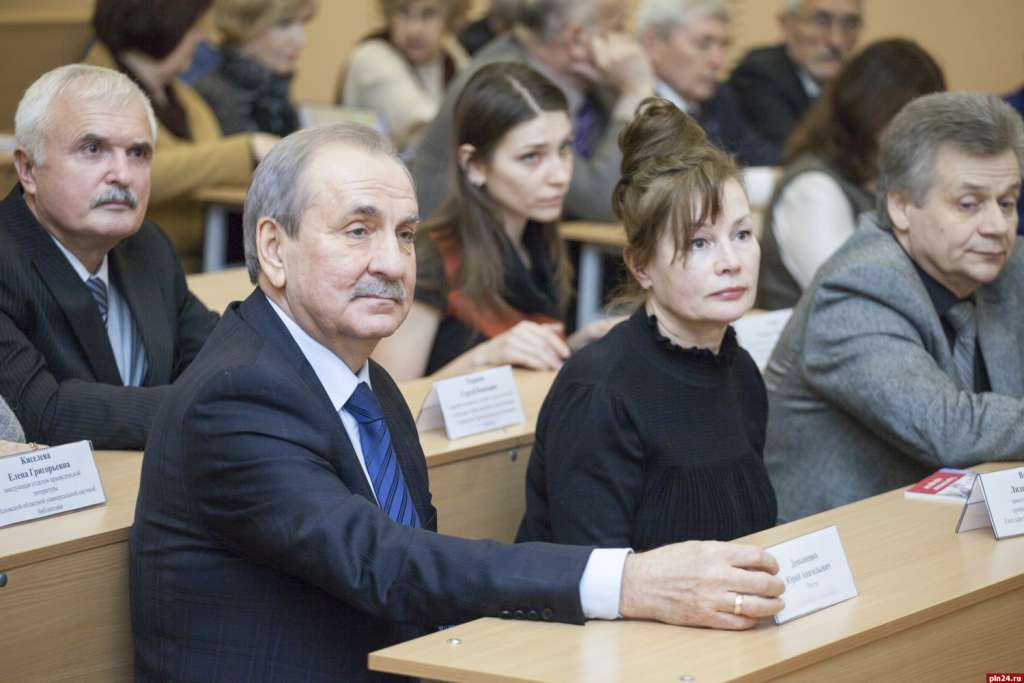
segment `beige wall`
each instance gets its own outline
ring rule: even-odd
[[[1024,23],[1024,0],[865,0],[866,27],[862,42],[884,37],[903,36],[917,40],[940,61],[952,88],[986,90],[1003,93],[1024,82],[1024,50],[1019,33]],[[0,37],[6,29],[27,37],[22,40],[0,40],[0,61],[9,77],[0,79],[0,130],[11,129],[10,115],[24,85],[59,59],[76,53],[92,6],[91,0],[0,0]],[[379,25],[375,0],[319,0],[320,11],[308,28],[308,45],[301,59],[293,93],[301,101],[326,103],[332,101],[336,80],[349,50],[361,37]],[[729,0],[735,16],[733,57],[739,56],[753,45],[775,42],[778,38],[774,15],[783,0]],[[69,14],[80,26],[67,28],[71,39],[64,43],[49,35],[45,41],[28,38],[24,25],[14,26],[28,15],[53,16],[56,12],[65,23]],[[25,65],[16,71],[11,65]]]

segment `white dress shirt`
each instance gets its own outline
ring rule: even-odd
[[[105,255],[96,273],[90,273],[75,255],[51,235],[52,239],[84,283],[91,277],[98,277],[107,287],[108,306],[106,327],[112,350],[123,384],[127,386],[141,386],[148,367],[143,340],[127,303],[109,278],[109,255]]]
[[[310,336],[268,297],[268,302],[281,320],[319,379],[341,419],[365,476],[370,481],[361,447],[357,420],[343,408],[360,381],[370,383],[368,361],[355,373],[335,354]],[[631,549],[597,549],[592,552],[580,582],[580,595],[583,612],[588,619],[615,619],[620,617],[618,610],[623,569],[626,557]]]

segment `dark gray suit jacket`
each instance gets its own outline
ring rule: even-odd
[[[787,139],[813,103],[800,81],[796,66],[789,56],[785,44],[750,50],[736,67],[730,77],[729,83],[735,91],[747,122],[764,137],[781,148]]]
[[[494,40],[476,54],[468,68],[450,85],[437,115],[426,131],[410,164],[415,183],[420,212],[425,219],[436,213],[447,198],[453,184],[451,161],[453,117],[455,102],[469,78],[480,66],[496,62],[514,62],[530,64],[525,49],[512,35],[505,35]],[[573,175],[564,206],[565,215],[569,218],[600,221],[614,221],[611,204],[611,195],[620,173],[621,154],[618,147],[618,137],[627,122],[615,120],[610,116],[615,97],[608,93],[599,93],[597,100],[602,103],[602,111],[598,112],[603,121],[600,136],[590,159],[584,158],[574,153]]]
[[[303,682],[368,681],[391,679],[367,670],[367,652],[425,633],[435,624],[450,624],[485,615],[582,622],[579,582],[590,553],[587,547],[540,544],[507,545],[437,535],[425,463],[414,421],[397,387],[383,369],[370,362],[370,382],[382,407],[395,451],[423,530],[393,523],[379,508],[339,416],[314,371],[259,288],[245,302],[232,304],[198,357],[175,385],[157,416],[145,453],[135,520],[130,537],[132,621],[138,681]]]
[[[940,467],[969,467],[983,461],[1019,459],[1024,453],[1024,279],[1024,251],[1018,245],[998,279],[976,290],[976,318],[979,344],[993,390],[987,394],[960,390],[956,382],[951,347],[927,291],[910,258],[889,231],[879,228],[873,212],[864,214],[856,232],[823,266],[799,302],[764,373],[770,404],[765,461],[777,492],[781,520],[788,521],[915,482]]]
[[[28,440],[54,445],[89,438],[96,448],[142,449],[154,415],[170,383],[189,365],[218,319],[188,291],[181,265],[168,239],[153,223],[146,221],[137,233],[117,245],[109,254],[109,275],[127,302],[142,337],[148,365],[142,388],[123,386],[107,333],[88,288],[25,204],[19,184],[0,204],[0,391],[20,420]]]

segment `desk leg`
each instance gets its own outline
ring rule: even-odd
[[[601,317],[601,293],[603,278],[603,262],[601,249],[595,245],[582,243],[580,255],[580,267],[578,281],[579,285],[577,303],[577,330],[583,327],[588,323]]]
[[[205,210],[204,243],[203,248],[202,271],[207,272],[224,269],[226,261],[227,233],[227,207],[220,204],[211,203],[206,206]]]

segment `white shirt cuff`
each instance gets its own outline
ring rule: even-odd
[[[618,548],[616,549],[596,549],[592,551],[582,576],[579,587],[581,604],[585,619],[621,619],[619,608],[622,577],[626,556],[633,551],[629,548]]]

